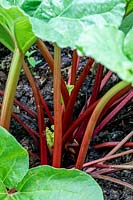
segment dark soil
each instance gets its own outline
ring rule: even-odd
[[[101,143],[105,141],[119,141],[125,137],[133,128],[132,113],[131,114],[132,106],[131,100],[121,111],[118,115],[113,118],[110,122],[101,132],[98,136],[93,139],[91,146],[88,152],[87,160],[93,160],[101,157],[107,153],[109,149],[94,150],[93,145],[96,144]],[[35,53],[33,57],[37,60],[41,60],[43,61],[34,68],[30,67],[33,74],[35,78],[39,88],[51,111],[53,114],[53,103],[52,80],[52,74],[46,62],[41,57],[40,53]],[[130,200],[133,198],[133,194],[131,190],[117,184],[101,180],[97,180],[103,190],[105,200]],[[22,70],[17,88],[16,97],[19,101],[28,106],[31,110],[36,110],[33,96],[32,91],[26,78]],[[19,124],[12,118],[10,131],[17,139],[28,151],[32,151],[34,153],[38,153],[31,138]],[[76,117],[80,111],[85,102],[91,93],[91,87],[93,84],[95,71],[91,71],[84,83],[80,91],[75,106],[74,115],[76,119]],[[4,90],[7,77],[11,60],[11,53],[0,44],[0,90]],[[68,49],[64,49],[62,52],[62,74],[65,79],[67,79],[68,72],[68,68],[71,64],[71,56],[72,52]],[[18,107],[13,108],[17,114],[27,123],[33,128],[37,130],[37,125],[36,120],[31,119],[25,112]],[[124,170],[110,175],[114,177],[118,178],[131,184],[132,178],[132,174],[130,170]],[[125,162],[131,162],[131,155],[129,155],[113,160],[112,163],[119,164]],[[113,75],[108,83],[104,89],[104,93],[119,80],[117,76]],[[81,72],[86,62],[86,58],[83,58],[77,73],[77,77]],[[39,160],[35,158],[31,158],[30,163],[31,167],[34,166],[39,165]],[[53,50],[52,45],[47,44],[51,52],[53,55]],[[47,116],[45,116],[45,121],[48,126],[49,122]],[[2,102],[2,97],[0,97],[0,102]],[[33,49],[37,49],[34,46]]]

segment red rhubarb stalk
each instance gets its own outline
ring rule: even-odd
[[[39,38],[36,43],[44,58],[49,65],[50,68],[53,73],[54,71],[54,60],[47,48],[43,41],[42,42]],[[66,107],[69,98],[69,94],[67,89],[66,86],[66,85],[62,77],[61,78],[61,89],[63,100]]]
[[[105,106],[113,96],[128,85],[130,84],[124,81],[121,81],[121,82],[117,84],[108,91],[101,99],[94,110],[89,121],[83,138],[79,152],[76,164],[76,168],[81,169],[85,160],[85,159],[88,149],[93,133],[95,127],[101,113]]]
[[[101,120],[103,121],[98,125],[98,128],[97,126],[94,132],[94,135],[97,135],[105,126],[120,110],[126,105],[129,100],[130,102],[130,100],[133,96],[133,91],[131,91],[123,101],[120,101],[122,102],[118,104],[115,108],[115,109],[112,110],[104,119],[105,120]]]
[[[118,104],[116,103],[119,103],[123,100],[123,95],[126,95],[124,97],[126,97],[131,88],[131,85],[128,85],[128,86],[124,88],[114,95],[105,106],[101,114],[100,113],[99,122],[101,118],[107,113],[109,109],[116,105]]]
[[[72,62],[72,68],[71,68],[68,82],[69,85],[75,85],[76,79],[76,74],[80,59],[81,58],[77,55],[77,51],[75,50],[73,51]]]
[[[104,67],[100,64],[99,63],[98,68],[96,74],[96,75],[93,88],[92,90],[92,94],[90,98],[90,100],[88,106],[95,102],[97,100],[99,92],[102,79],[103,71]]]
[[[102,65],[100,64],[99,63],[97,70],[95,79],[94,84],[92,91],[92,94],[90,98],[89,99],[87,108],[88,107],[91,105],[97,100],[100,88],[101,80],[102,82],[103,69],[104,69]],[[79,128],[76,132],[75,135],[76,135],[76,139],[78,142],[81,141],[82,137],[83,139],[83,135],[85,131],[89,118],[89,117],[87,118],[86,116],[86,118],[82,123]]]
[[[61,98],[61,50],[55,43],[54,48],[54,78],[53,82],[54,94],[54,142],[53,159],[53,166],[57,168],[60,168],[61,164],[62,145],[62,115]]]
[[[110,78],[112,76],[113,72],[109,70],[105,76],[104,77],[101,83],[100,88],[100,92],[102,90]]]
[[[80,126],[80,125],[86,118],[86,117],[90,116],[93,111],[93,110],[97,104],[98,102],[97,100],[95,103],[90,106],[90,107],[86,109],[86,111],[79,116],[72,124],[68,129],[64,135],[63,138],[63,142],[66,143],[69,139],[70,137],[73,138],[73,135],[72,134],[75,129],[79,126]]]
[[[63,122],[63,133],[67,130],[69,126],[72,119],[73,109],[75,103],[79,90],[81,87],[81,86],[85,79],[88,74],[89,71],[91,67],[94,62],[94,60],[93,59],[89,59],[86,65],[83,70],[83,71],[75,85],[74,89],[72,91],[71,95],[70,95],[68,103],[64,113]]]
[[[26,75],[30,84],[31,85],[35,100],[37,112],[38,124],[39,133],[40,139],[40,160],[42,165],[47,164],[47,148],[45,132],[44,121],[43,111],[39,95],[38,90],[38,89],[35,82],[33,77],[26,63],[25,62],[24,60],[23,63],[23,68]]]

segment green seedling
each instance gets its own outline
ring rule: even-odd
[[[35,68],[36,66],[42,62],[42,60],[35,60],[35,57],[34,59],[33,54],[38,50],[34,50],[30,51],[27,51],[25,55],[27,59],[29,64],[30,64],[31,67]]]

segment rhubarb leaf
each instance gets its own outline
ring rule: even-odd
[[[121,30],[126,34],[127,34],[129,30],[133,27],[133,13],[132,11],[129,15],[124,18],[120,27],[120,31]]]
[[[15,46],[17,43],[17,45],[22,52],[25,53],[31,46],[36,40],[36,38],[32,30],[32,27],[28,17],[23,14],[22,10],[21,10],[17,7],[12,7],[9,9],[7,9],[0,7],[0,42],[1,42],[8,48],[12,51],[14,51]]]
[[[19,199],[24,200],[28,199],[37,200],[37,199],[42,200],[46,199],[53,200],[71,200],[69,199],[76,200],[84,200],[88,199],[99,200],[103,200],[103,196],[101,188],[99,186],[93,178],[85,173],[78,170],[56,169],[52,167],[48,166],[41,166],[34,168],[30,169],[26,176],[24,178],[19,184],[17,188],[17,192],[13,194],[8,198],[7,196],[7,200],[17,200]]]
[[[41,0],[36,1],[34,0],[22,0],[18,1],[6,0],[1,0],[1,4],[8,7],[14,5],[20,7],[24,12],[30,16],[30,20],[32,24],[33,30],[36,36],[43,39],[48,41],[55,42],[61,47],[68,47],[75,48],[75,44],[79,37],[84,32],[86,27],[90,26],[93,24],[97,24],[101,25],[110,24],[118,27],[121,23],[121,21],[125,11],[125,4],[126,6],[125,0],[102,0],[104,1],[98,0],[61,0],[63,1],[57,0],[49,0],[45,1]]]
[[[127,15],[131,12],[133,12],[133,0],[126,0],[127,3],[126,8],[126,15]]]
[[[0,42],[8,48],[9,50],[14,51],[15,43],[14,38],[13,38],[9,28],[9,24],[11,20],[10,17],[5,10],[5,8],[4,10],[1,6],[0,8]]]
[[[0,178],[0,200],[5,200],[7,195],[6,190],[6,188],[2,180]]]
[[[124,43],[124,49],[125,53],[130,60],[131,58],[132,63],[133,61],[133,27],[128,33],[126,36]]]
[[[19,144],[11,134],[9,134],[7,130],[1,127],[0,128],[0,179],[6,187],[10,189],[16,187],[17,185],[27,172],[29,166],[28,155],[27,151]],[[0,189],[2,187],[1,183],[0,185]]]
[[[133,40],[132,34],[132,30],[125,38],[125,34],[121,31],[114,27],[108,26],[94,26],[96,25],[89,27],[81,36],[77,42],[77,46],[79,55],[84,55],[89,56],[93,58],[98,62],[103,64],[106,67],[111,70],[117,73],[121,79],[125,80],[132,83],[133,85],[133,68],[132,53],[132,49],[133,45],[131,45],[129,43],[133,44],[132,43],[132,38]],[[125,50],[124,52],[123,48],[125,42]]]

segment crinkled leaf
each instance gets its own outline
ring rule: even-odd
[[[1,127],[0,128],[0,178],[3,182],[7,188],[12,188],[16,187],[18,183],[24,176],[27,173],[29,165],[28,158],[28,154],[26,150],[18,143],[12,135],[8,133],[8,131]],[[0,187],[2,187],[1,185]]]
[[[92,57],[96,59],[96,61],[101,63],[111,70],[117,73],[120,77],[121,78],[133,84],[133,63],[125,54],[123,50],[124,43],[125,37],[124,33],[118,30],[117,28],[109,26],[95,26],[95,25],[90,27],[82,34],[77,43],[78,53],[81,55],[86,55]]]
[[[124,49],[125,53],[129,59],[131,59],[133,63],[133,27],[128,33],[126,36],[124,43]]]
[[[132,11],[129,15],[124,18],[120,27],[120,31],[121,29],[126,35],[133,26],[133,13]]]
[[[119,26],[123,17],[125,9],[125,0],[102,0],[104,1],[98,0],[61,0],[63,1],[57,0],[49,0],[45,1],[41,0],[36,1],[32,0],[15,1],[9,0],[1,0],[3,6],[9,6],[16,5],[20,7],[30,16],[33,28],[34,33],[39,37],[43,39],[48,41],[55,42],[61,47],[65,47],[69,46],[70,47],[75,48],[75,44],[77,40],[80,36],[82,32],[84,32],[85,27],[94,24],[111,24],[115,26]]]
[[[20,199],[23,200],[29,199],[36,200],[42,200],[46,199],[47,200],[71,200],[69,199],[76,200],[103,200],[103,196],[101,188],[98,185],[92,177],[88,175],[83,172],[76,170],[56,169],[49,166],[41,166],[29,170],[28,174],[27,174],[17,188],[17,193],[12,194],[12,196],[8,197],[7,196],[7,200],[16,200]]]

